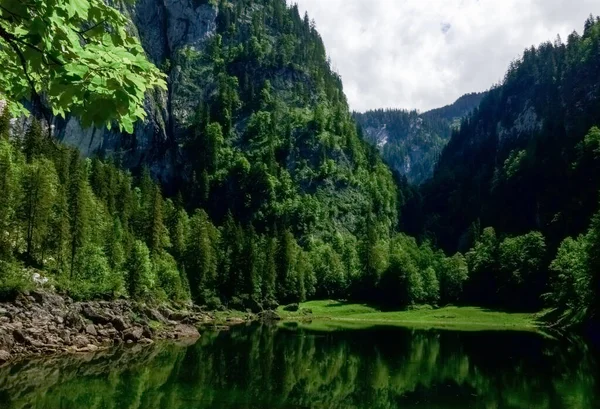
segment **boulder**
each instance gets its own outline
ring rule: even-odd
[[[168,321],[167,320],[160,312],[156,310],[151,308],[147,308],[145,312],[148,318],[154,321],[156,321],[161,323],[165,323]]]
[[[143,337],[143,329],[140,327],[135,327],[127,330],[123,332],[123,338],[126,342],[130,341],[137,342]]]
[[[26,344],[30,343],[30,341],[23,331],[19,329],[15,329],[13,332],[13,336],[14,340],[18,343]]]
[[[124,331],[130,327],[122,317],[117,316],[113,318],[111,322],[114,327],[117,331]]]
[[[4,350],[0,350],[0,365],[1,365],[11,360],[11,358],[12,358],[10,353]]]
[[[196,328],[190,325],[184,324],[178,324],[173,330],[172,332],[175,338],[179,339],[186,338],[199,338],[200,334]]]
[[[286,305],[283,309],[285,311],[293,312],[297,312],[299,310],[299,306],[297,303],[293,303],[293,304]]]
[[[77,347],[78,348],[84,348],[91,343],[87,336],[79,334],[74,337],[72,341],[73,346]]]
[[[98,335],[98,333],[94,324],[88,324],[85,328],[85,333],[91,336],[95,336],[94,337]]]
[[[85,327],[85,323],[83,319],[80,315],[73,311],[68,311],[70,312],[66,314],[64,321],[67,326],[75,330],[76,331],[80,331]]]
[[[89,305],[84,305],[82,308],[82,313],[85,317],[91,321],[96,324],[105,324],[111,322],[113,318],[105,314],[100,311],[98,311]]]
[[[281,320],[281,318],[275,311],[271,310],[267,310],[258,314],[259,319],[264,322],[270,322],[277,321]]]

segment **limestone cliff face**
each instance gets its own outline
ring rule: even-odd
[[[138,0],[132,5],[118,2],[113,5],[129,16],[133,24],[132,30],[136,32],[150,60],[168,74],[168,90],[149,93],[146,98],[145,109],[147,113],[146,120],[137,122],[133,135],[122,134],[116,129],[109,131],[104,127],[83,129],[78,120],[72,117],[65,120],[57,119],[55,123],[55,134],[58,139],[79,149],[83,155],[101,154],[115,157],[124,167],[135,168],[147,163],[154,175],[163,180],[169,180],[175,171],[176,160],[178,155],[178,139],[181,135],[183,123],[197,103],[202,94],[186,93],[184,97],[178,96],[177,104],[173,104],[176,92],[181,85],[182,77],[179,57],[183,50],[202,51],[207,39],[215,33],[217,12],[215,7],[202,0]]]

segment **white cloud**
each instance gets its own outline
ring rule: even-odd
[[[315,20],[317,27],[323,38],[334,68],[341,74],[346,92],[352,109],[360,111],[386,107],[429,109],[446,105],[465,93],[485,90],[501,80],[510,62],[521,55],[525,48],[549,40],[554,40],[559,33],[564,40],[574,30],[581,32],[585,20],[590,13],[600,15],[600,1],[596,0],[287,0],[298,5],[301,13],[308,11],[310,18]]]

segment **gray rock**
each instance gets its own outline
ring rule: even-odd
[[[123,333],[123,339],[126,341],[132,340],[130,341],[136,342],[140,340],[143,336],[143,329],[139,327],[135,327],[127,330]]]
[[[266,310],[258,314],[259,319],[266,322],[277,321],[281,320],[281,317],[274,311],[270,310]]]
[[[0,365],[1,365],[11,360],[11,358],[12,358],[10,353],[4,350],[0,350]]]
[[[175,338],[179,339],[186,338],[199,338],[200,334],[196,328],[190,325],[182,324],[178,324],[173,330],[172,332]]]
[[[85,332],[89,335],[94,336],[94,337],[98,335],[98,333],[94,325],[95,324],[88,324],[85,328]]]
[[[19,329],[15,329],[13,332],[13,337],[16,342],[19,343],[25,344],[30,343],[30,341],[23,331]]]
[[[85,317],[91,321],[96,324],[105,324],[111,322],[113,318],[95,309],[89,305],[84,305],[82,308],[82,313]]]
[[[167,319],[158,311],[154,309],[148,308],[145,312],[149,319],[162,323],[166,323]]]
[[[83,348],[90,344],[90,340],[86,336],[79,334],[74,337],[72,343],[75,347],[79,348]]]
[[[114,317],[111,322],[114,327],[117,331],[124,331],[128,328],[130,327],[122,317]]]
[[[67,326],[77,331],[81,330],[85,327],[85,323],[83,319],[80,315],[73,311],[69,311],[65,317],[64,321]]]

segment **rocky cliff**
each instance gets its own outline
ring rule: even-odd
[[[69,117],[65,120],[55,119],[55,134],[58,139],[79,149],[84,157],[96,154],[113,156],[127,168],[136,168],[143,164],[148,165],[154,175],[164,180],[168,180],[173,176],[178,154],[178,139],[182,132],[184,123],[202,96],[202,93],[186,92],[182,79],[185,75],[180,64],[185,53],[204,50],[207,41],[216,31],[217,8],[208,2],[200,0],[140,0],[132,4],[120,1],[114,5],[130,18],[133,23],[131,29],[136,32],[150,60],[168,75],[168,92],[158,91],[147,95],[145,107],[147,115],[146,120],[136,123],[134,135],[121,134],[115,129],[110,131],[103,127],[83,128],[76,118]]]

